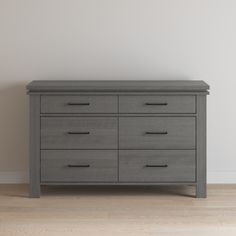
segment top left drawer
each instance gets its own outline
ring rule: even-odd
[[[42,96],[41,97],[41,113],[117,113],[118,111],[118,103],[117,96],[110,96],[102,95],[96,96],[76,95],[72,96],[66,95],[44,95]]]

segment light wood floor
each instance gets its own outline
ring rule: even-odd
[[[108,236],[126,235],[133,236],[149,235],[180,236],[216,236],[220,235],[229,236],[236,236],[236,185],[212,185],[208,186],[208,199],[198,199],[194,198],[194,189],[191,187],[123,187],[119,186],[115,187],[58,187],[44,187],[41,199],[29,199],[27,196],[28,185],[0,185],[0,236],[62,236],[72,235],[81,236],[88,236],[92,235],[97,236],[103,235]]]

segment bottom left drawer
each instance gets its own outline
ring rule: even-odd
[[[117,182],[117,150],[41,150],[41,183],[52,182],[112,182]]]

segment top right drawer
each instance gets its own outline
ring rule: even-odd
[[[119,96],[119,113],[196,113],[195,100],[195,96],[189,96],[185,95],[173,96],[174,95],[167,96],[163,96],[155,95],[151,96],[147,95],[141,95],[139,96]]]

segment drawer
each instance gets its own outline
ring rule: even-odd
[[[119,99],[119,112],[122,113],[195,113],[195,96],[120,96]]]
[[[117,117],[41,117],[41,149],[117,149]]]
[[[122,149],[195,149],[195,117],[119,117],[119,148]]]
[[[112,182],[117,181],[117,151],[113,150],[41,150],[41,182],[97,182],[101,181],[108,182]]]
[[[84,95],[78,96],[69,96],[63,95],[65,96],[41,96],[41,113],[117,113],[118,111],[118,104],[117,106],[118,101],[117,96],[82,96]]]
[[[157,150],[159,151],[151,150],[123,150],[119,152],[119,181],[124,182],[191,182],[195,181],[195,150]]]

